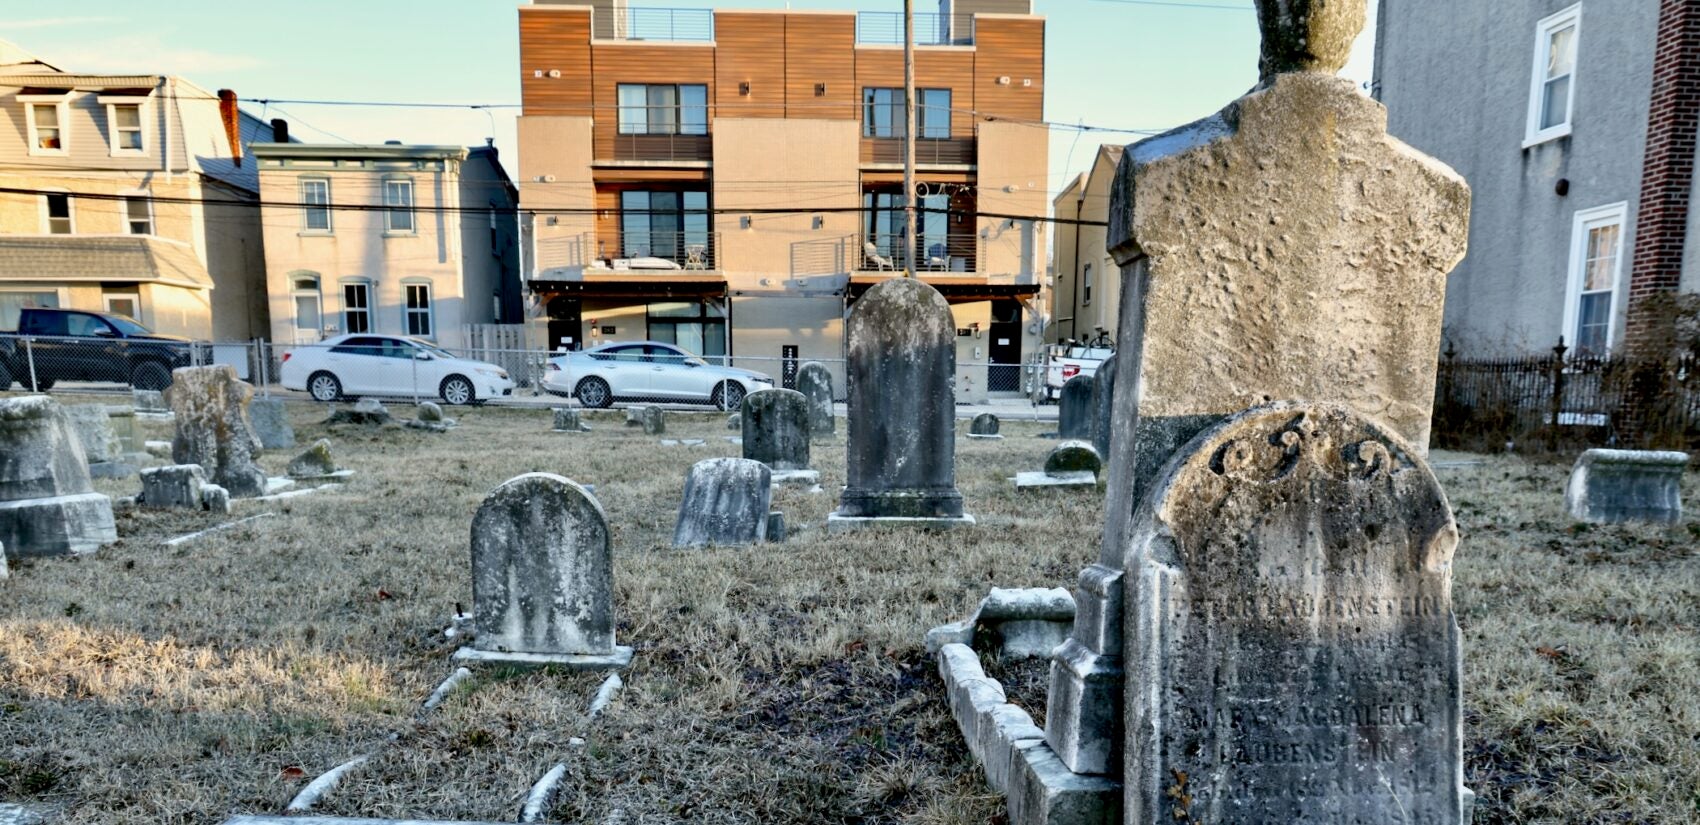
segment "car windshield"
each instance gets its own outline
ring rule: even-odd
[[[125,335],[151,335],[152,331],[133,319],[122,315],[107,315],[106,320],[121,333]]]
[[[406,340],[411,344],[432,354],[440,358],[456,358],[457,356],[431,343],[415,338],[407,338]]]

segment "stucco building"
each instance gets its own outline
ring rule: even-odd
[[[1110,190],[1125,147],[1118,144],[1101,144],[1088,171],[1077,175],[1053,200],[1053,214],[1057,220],[1052,251],[1051,284],[1048,294],[1051,320],[1046,334],[1046,342],[1091,341],[1101,330],[1113,339],[1117,336],[1121,296],[1120,269],[1107,249],[1107,227]]]
[[[903,63],[901,15],[895,12],[748,11],[636,8],[617,0],[573,4],[537,0],[519,10],[522,99],[519,176],[533,322],[539,344],[576,349],[616,340],[660,340],[785,378],[786,365],[809,359],[842,359],[847,309],[872,285],[902,274],[905,246],[902,205]],[[918,273],[951,301],[959,330],[959,398],[1019,391],[1023,358],[1041,341],[1040,271],[1045,214],[1048,137],[1043,125],[1045,20],[1031,14],[1031,0],[946,0],[937,13],[917,14],[917,146],[920,216],[914,244]]]
[[[403,145],[325,145],[288,142],[281,132],[271,142],[254,144],[264,216],[266,289],[270,297],[271,339],[280,344],[306,344],[344,333],[366,332],[418,336],[452,348],[464,345],[466,326],[518,322],[522,303],[518,274],[516,192],[493,147]]]
[[[264,131],[258,120],[238,110],[233,92],[212,93],[179,77],[144,74],[93,74],[61,69],[0,40],[0,190],[0,224],[0,330],[14,329],[20,306],[51,306],[124,313],[161,332],[235,342],[266,334],[267,325],[257,181],[253,161],[244,159],[243,145]]]
[[[1461,354],[1478,355],[1545,353],[1562,339],[1577,353],[1666,350],[1677,327],[1672,318],[1700,291],[1700,245],[1689,208],[1694,196],[1695,133],[1700,114],[1700,4],[1676,0],[1532,0],[1528,2],[1481,2],[1477,0],[1382,0],[1375,85],[1389,109],[1391,133],[1453,166],[1472,184],[1473,204],[1469,254],[1448,280],[1445,333]]]

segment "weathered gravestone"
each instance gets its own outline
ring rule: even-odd
[[[404,426],[408,428],[440,433],[445,432],[457,426],[457,421],[452,418],[446,417],[440,405],[434,402],[426,401],[416,405],[414,418],[404,422]]]
[[[293,448],[296,444],[295,434],[288,421],[284,399],[271,397],[257,397],[252,399],[249,408],[250,419],[263,448],[268,450]]]
[[[603,510],[595,498],[574,482],[553,474],[529,473],[507,481],[490,493],[475,515],[471,532],[475,641],[457,651],[455,658],[463,661],[595,670],[624,668],[631,661],[632,649],[615,645],[611,536]]]
[[[169,415],[172,410],[167,406],[161,391],[155,390],[132,389],[132,404],[136,411],[143,416],[156,418]]]
[[[286,469],[286,474],[293,479],[308,480],[338,477],[347,474],[336,463],[331,443],[328,439],[318,439],[314,444],[291,460]]]
[[[1676,524],[1682,517],[1681,482],[1690,457],[1684,452],[1591,449],[1584,452],[1574,465],[1566,490],[1567,509],[1573,518],[1590,523],[1644,522]]]
[[[567,432],[576,433],[589,431],[589,427],[582,422],[579,411],[571,408],[556,408],[552,409],[553,417],[553,432]]]
[[[1000,421],[996,415],[989,413],[981,413],[973,418],[970,425],[969,437],[980,439],[1002,439],[1000,432]]]
[[[1048,454],[1042,472],[1018,472],[1015,481],[1017,489],[1072,487],[1096,487],[1102,466],[1102,458],[1090,442],[1078,440],[1068,440],[1060,443]]]
[[[637,422],[646,435],[657,435],[665,433],[666,429],[664,408],[653,405],[647,405],[637,410]],[[630,412],[628,412],[628,423],[630,423]]]
[[[59,556],[90,552],[117,539],[110,498],[94,492],[83,447],[67,415],[57,402],[47,396],[26,396],[0,399],[0,542],[13,557]]]
[[[92,405],[70,405],[63,408],[83,447],[91,476],[97,478],[119,478],[136,473],[136,468],[124,461],[118,439],[111,423],[110,415],[104,406]]]
[[[1110,204],[1108,243],[1122,269],[1124,300],[1112,421],[1101,562],[1082,570],[1076,595],[1080,610],[1073,637],[1054,654],[1046,722],[1047,741],[1066,766],[1078,773],[1120,775],[1123,557],[1135,509],[1166,460],[1195,435],[1231,415],[1272,400],[1336,403],[1382,423],[1421,453],[1428,442],[1446,275],[1465,253],[1469,189],[1455,173],[1387,135],[1385,108],[1336,75],[1365,16],[1362,1],[1257,0],[1264,35],[1261,83],[1215,116],[1130,146],[1121,160]]]
[[[136,500],[137,505],[151,509],[176,509],[207,510],[217,513],[229,513],[231,509],[228,491],[219,486],[208,483],[202,467],[192,465],[174,465],[144,469],[140,474],[142,489]]]
[[[772,492],[771,468],[761,462],[749,459],[715,458],[698,462],[691,467],[687,474],[673,540],[673,547],[732,546],[759,543],[766,539]]]
[[[820,437],[835,435],[834,397],[831,373],[826,366],[811,360],[800,367],[796,379],[796,387],[808,400],[810,431],[813,436]]]
[[[737,431],[741,431],[742,427],[742,416],[738,413],[733,413],[728,416],[727,423],[727,429]]]
[[[1460,647],[1451,598],[1451,564],[1459,535],[1445,496],[1422,456],[1389,429],[1335,405],[1275,404],[1246,411],[1200,434],[1163,466],[1135,517],[1126,547],[1125,822],[1224,822],[1460,823],[1463,819]]]
[[[1100,456],[1110,456],[1110,448],[1114,426],[1112,413],[1114,390],[1117,374],[1117,360],[1114,354],[1099,364],[1093,378],[1091,440]]]
[[[854,305],[847,325],[848,363],[847,483],[838,508],[828,519],[829,532],[871,525],[904,524],[934,527],[973,525],[973,517],[965,514],[954,471],[954,419],[955,329],[949,305],[935,289],[916,279],[894,278],[872,287]]]
[[[1092,436],[1094,414],[1093,393],[1095,382],[1092,376],[1081,374],[1069,379],[1064,385],[1060,393],[1058,403],[1058,437],[1067,440],[1090,440]]]
[[[210,481],[228,490],[234,498],[261,496],[267,488],[267,477],[255,460],[261,446],[249,419],[248,408],[253,395],[253,387],[238,379],[233,368],[227,365],[177,368],[173,373],[173,382],[163,395],[174,413],[175,431],[172,446],[172,459],[175,464],[198,464],[205,470]]]
[[[333,405],[328,416],[323,423],[327,425],[344,424],[352,424],[370,426],[382,426],[394,423],[396,419],[381,402],[375,399],[361,399],[354,404],[352,409],[338,409]]]
[[[818,481],[818,473],[809,469],[811,440],[809,400],[800,392],[781,388],[769,388],[750,393],[741,403],[743,458],[761,462],[773,470],[775,483],[792,481],[810,483]]]

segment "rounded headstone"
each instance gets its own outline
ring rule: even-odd
[[[479,507],[470,530],[473,576],[475,648],[488,651],[609,656],[615,651],[611,537],[604,512],[594,497],[573,481],[548,473],[532,473],[514,478],[496,488]]]
[[[1058,475],[1070,473],[1087,472],[1098,474],[1102,468],[1102,459],[1096,449],[1088,442],[1077,440],[1063,441],[1048,454],[1043,471],[1048,475]]]
[[[444,423],[445,417],[441,406],[434,402],[425,401],[417,405],[415,416],[417,420],[430,423]]]
[[[728,416],[727,423],[728,430],[741,431],[742,427],[742,416],[738,413],[732,413]]]
[[[688,470],[673,539],[673,547],[734,546],[760,542],[765,534],[772,494],[772,471],[767,465],[754,460],[734,458],[715,458],[698,462]]]
[[[1059,397],[1059,439],[1091,439],[1094,409],[1093,400],[1094,376],[1079,374],[1065,382]]]
[[[998,435],[1000,430],[1000,421],[996,415],[989,413],[981,413],[972,420],[970,427],[970,434],[986,436]]]
[[[742,401],[742,449],[744,458],[762,462],[774,470],[803,470],[809,468],[811,438],[809,401],[801,392],[780,388],[769,388],[750,393]]]
[[[810,431],[814,436],[827,436],[835,433],[835,418],[833,408],[834,397],[832,377],[829,369],[819,362],[811,361],[805,363],[799,368],[796,379],[796,388],[808,399]]]

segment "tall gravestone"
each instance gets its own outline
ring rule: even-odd
[[[1112,415],[1114,391],[1117,373],[1117,359],[1113,354],[1100,364],[1093,377],[1091,439],[1100,456],[1108,456],[1114,428]]]
[[[798,391],[772,387],[751,393],[743,399],[741,411],[743,458],[761,462],[776,471],[795,471],[809,469],[811,437],[810,405],[806,396]]]
[[[252,386],[238,379],[233,368],[227,365],[200,366],[174,369],[172,383],[163,394],[174,415],[175,431],[172,446],[172,460],[177,465],[198,464],[205,470],[209,481],[228,490],[233,498],[261,496],[266,490],[267,477],[256,461],[261,445],[249,418],[248,410],[254,391]]]
[[[1115,387],[1112,392],[1105,523],[1100,561],[1082,571],[1076,593],[1079,613],[1073,636],[1054,654],[1045,733],[1060,759],[1076,773],[1120,775],[1123,617],[1144,617],[1150,605],[1123,605],[1123,564],[1135,513],[1164,463],[1197,434],[1238,412],[1272,401],[1332,402],[1383,425],[1420,457],[1428,441],[1446,276],[1464,254],[1468,230],[1469,188],[1453,171],[1387,135],[1385,108],[1336,75],[1365,19],[1363,0],[1257,0],[1264,36],[1260,83],[1216,115],[1128,147],[1120,164],[1111,197],[1108,243],[1122,268],[1123,296]]]
[[[827,437],[835,434],[834,397],[831,373],[826,366],[818,362],[811,361],[803,364],[799,369],[796,380],[796,387],[808,400],[810,428],[811,435],[818,437]]]
[[[855,303],[848,324],[848,391],[847,482],[837,510],[828,517],[829,532],[873,525],[896,524],[947,527],[974,524],[972,516],[964,514],[961,494],[956,487],[954,461],[954,417],[955,329],[949,305],[938,291],[917,279],[895,278],[874,286]]]
[[[13,557],[60,556],[91,552],[118,539],[109,497],[94,492],[83,446],[61,405],[47,396],[28,396],[0,399],[0,542]]]
[[[1091,440],[1093,424],[1093,394],[1095,382],[1092,376],[1081,374],[1069,379],[1064,385],[1059,396],[1058,407],[1059,424],[1058,437],[1064,440]]]
[[[1451,601],[1451,563],[1459,535],[1445,496],[1420,453],[1391,431],[1338,405],[1274,404],[1249,410],[1201,433],[1160,469],[1135,517],[1126,550],[1127,657],[1124,822],[1214,822],[1460,823],[1464,817],[1459,636]]]
[[[455,654],[461,661],[548,666],[592,670],[622,668],[631,661],[632,649],[615,645],[611,535],[600,503],[580,485],[557,475],[532,472],[507,481],[489,495],[475,514],[471,532],[475,641]]]
[[[731,546],[753,544],[768,540],[767,531],[772,492],[772,471],[768,465],[751,459],[715,458],[695,463],[687,473],[673,540],[673,547]]]
[[[251,421],[261,444],[264,449],[289,449],[297,444],[292,426],[288,423],[287,410],[283,399],[272,397],[257,397],[252,399],[249,409]]]

